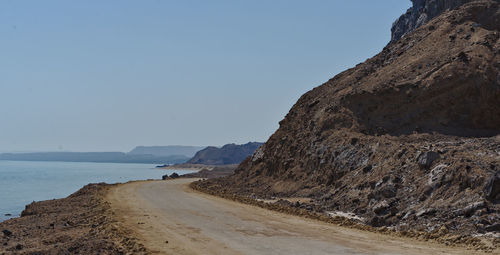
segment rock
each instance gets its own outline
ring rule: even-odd
[[[169,178],[169,176],[167,175],[163,175],[162,178],[162,180],[168,180]]]
[[[484,207],[485,206],[485,202],[483,201],[479,201],[481,202],[478,202],[471,204],[467,206],[463,209],[463,214],[467,216],[470,216],[477,210]]]
[[[466,53],[462,52],[461,51],[457,57],[458,59],[464,62],[468,63],[469,61],[469,59]]]
[[[487,213],[488,213],[488,212],[487,208],[483,208],[478,210],[477,209],[474,213],[474,216],[481,216]]]
[[[384,187],[380,188],[379,192],[380,194],[381,195],[386,198],[391,198],[396,196],[396,190],[394,186],[392,185],[385,185]]]
[[[252,161],[254,162],[258,161],[262,159],[264,155],[264,152],[265,146],[263,145],[261,146],[257,149],[256,150],[253,154],[251,158]]]
[[[351,145],[356,145],[358,143],[359,139],[360,138],[351,138],[351,143],[350,141]]]
[[[366,173],[370,172],[372,169],[373,168],[371,164],[368,165],[363,168],[363,172]]]
[[[445,173],[448,166],[449,165],[443,164],[438,164],[437,166],[433,167],[429,173],[429,178],[427,184],[433,188],[437,188],[442,185],[442,178],[444,173]]]
[[[168,177],[172,179],[179,178],[179,175],[175,172],[173,173]]]
[[[438,234],[442,236],[449,233],[449,232],[448,228],[444,225],[442,226],[441,226],[437,232]]]
[[[419,217],[427,215],[431,215],[435,214],[437,210],[433,208],[427,208],[429,209],[425,209],[420,211],[416,213],[416,216]]]
[[[2,232],[6,237],[10,237],[12,234],[12,232],[6,229],[2,230]]]
[[[4,214],[4,216],[11,216],[13,215],[9,213],[5,213],[7,214]]]
[[[385,220],[381,217],[377,216],[373,216],[368,222],[368,224],[374,227],[380,227],[385,225]]]
[[[500,223],[495,223],[495,224],[485,227],[484,230],[488,231],[489,232],[500,232]]]
[[[497,173],[488,178],[488,179],[485,186],[484,191],[486,199],[490,200],[491,201],[499,199],[500,191],[500,172],[497,172]]]
[[[428,169],[432,164],[435,160],[439,159],[439,155],[437,152],[431,151],[427,151],[429,152],[422,152],[417,155],[417,162],[420,168],[423,168]]]
[[[15,247],[16,250],[22,250],[23,249],[23,245],[19,244],[18,243]]]
[[[419,197],[419,200],[422,201],[426,200],[432,193],[434,191],[434,187],[431,185],[426,185],[421,193]]]
[[[402,37],[408,34],[429,21],[447,10],[453,9],[468,2],[470,2],[473,0],[444,0],[440,1],[430,0],[412,0],[413,6],[407,10],[407,12],[397,19],[393,24],[391,31],[391,42],[398,41]],[[428,30],[433,30],[436,28],[432,26]]]
[[[389,205],[387,201],[383,200],[378,203],[373,207],[373,211],[377,214],[381,214],[385,212],[389,207]]]

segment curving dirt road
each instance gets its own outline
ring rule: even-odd
[[[149,250],[163,254],[358,254],[470,254],[473,252],[439,246],[434,244],[416,242],[412,240],[393,237],[335,226],[316,221],[279,213],[223,199],[194,191],[187,186],[194,179],[178,179],[169,181],[153,181],[133,182],[117,186],[108,195],[108,200],[117,215],[126,228],[133,230],[134,234]]]

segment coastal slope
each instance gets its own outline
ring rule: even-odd
[[[377,55],[351,69],[345,71],[303,95],[280,123],[279,129],[250,157],[241,163],[233,176],[205,181],[200,186],[225,193],[259,198],[302,197],[312,199],[308,204],[289,204],[320,212],[339,211],[356,215],[366,224],[377,227],[389,227],[403,232],[414,230],[446,234],[492,236],[498,248],[500,229],[500,108],[500,18],[499,1],[477,0],[458,5],[453,10],[439,9],[440,13],[419,27],[412,27],[401,39],[393,41]],[[445,1],[422,0],[413,3],[425,5]]]
[[[27,205],[20,218],[14,218],[0,223],[0,254],[123,254],[127,253],[140,254],[147,253],[145,248],[139,244],[126,228],[120,227],[120,223],[116,220],[109,204],[104,198],[113,185],[103,184],[90,184],[66,198],[35,202]]]

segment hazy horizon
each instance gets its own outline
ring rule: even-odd
[[[336,74],[377,54],[390,41],[390,28],[393,21],[407,10],[412,2],[397,0],[373,1],[180,1],[21,1],[0,2],[0,47],[3,53],[0,63],[0,113],[2,126],[0,134],[0,152],[81,151],[129,151],[136,146],[186,145],[191,146],[219,146],[229,143],[265,142],[278,127],[278,123],[302,94],[330,79]]]

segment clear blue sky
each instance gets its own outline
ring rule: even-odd
[[[127,151],[137,145],[220,145],[232,142],[264,141],[278,128],[278,123],[302,94],[344,70],[378,53],[389,42],[391,23],[411,5],[410,1],[402,0],[302,0],[216,1],[104,0],[70,1],[6,0],[0,3],[0,151]]]

